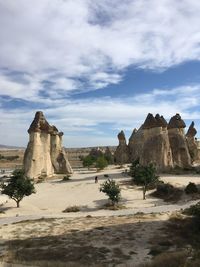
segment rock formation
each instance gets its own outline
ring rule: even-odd
[[[129,149],[126,143],[126,140],[125,135],[123,131],[121,131],[118,135],[119,144],[117,148],[116,149],[114,156],[115,162],[118,164],[124,164],[129,162]]]
[[[194,126],[194,122],[192,122],[187,132],[186,137],[187,142],[190,155],[192,162],[193,163],[199,161],[200,157],[200,152],[198,148],[198,143],[196,139],[195,138],[195,134],[196,136],[197,132]]]
[[[154,163],[157,169],[162,171],[171,169],[173,166],[172,155],[170,146],[169,141],[167,129],[167,123],[163,117],[158,114],[154,117],[153,115],[149,113],[145,121],[139,130],[137,131],[134,130],[129,140],[130,160],[131,162],[139,158],[140,164],[146,165],[151,162]]]
[[[177,114],[171,118],[168,125],[168,132],[170,144],[171,147],[173,160],[174,166],[177,166],[181,168],[190,168],[191,166],[191,159],[186,139],[184,131],[184,129],[186,126],[184,122],[179,114]]]
[[[65,153],[64,148],[62,148],[62,137],[63,133],[58,131],[58,129],[54,126],[49,125],[42,112],[38,111],[35,115],[35,117],[28,130],[29,136],[29,142],[25,152],[24,159],[24,169],[27,176],[28,177],[35,179],[42,176],[47,176],[45,177],[53,176],[54,173],[61,173],[65,174],[73,172]]]
[[[179,114],[177,114],[171,118],[168,124],[164,117],[157,114],[154,118],[153,114],[149,113],[146,118],[144,122],[138,130],[134,129],[129,139],[128,150],[127,150],[125,138],[123,131],[118,136],[120,143],[116,150],[116,154],[118,158],[117,163],[121,161],[130,163],[139,158],[140,164],[146,165],[151,162],[155,164],[157,170],[162,171],[166,171],[178,166],[178,167],[183,168],[190,168],[192,163],[196,162],[200,162],[200,149],[199,142],[195,138],[196,132],[193,121],[190,126],[186,135],[185,136],[184,129],[186,126],[184,122]],[[126,158],[126,161],[121,159],[125,154]],[[127,158],[127,155],[129,155],[128,161]],[[119,157],[121,152],[121,158]]]

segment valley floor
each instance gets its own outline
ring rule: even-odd
[[[82,170],[74,173],[69,181],[63,182],[61,177],[36,184],[36,193],[22,200],[20,209],[15,207],[15,202],[0,194],[1,211],[5,213],[0,213],[0,255],[2,259],[9,261],[33,262],[36,261],[43,262],[44,265],[38,265],[38,262],[35,266],[51,266],[45,264],[54,262],[54,266],[135,266],[151,259],[150,251],[151,251],[152,240],[157,236],[162,242],[162,228],[173,213],[191,205],[199,200],[193,200],[189,201],[186,197],[175,203],[168,203],[156,198],[150,196],[151,190],[147,194],[147,199],[143,201],[141,188],[133,185],[129,183],[130,178],[122,168],[110,167],[101,172],[98,172]],[[106,174],[120,183],[123,209],[114,211],[103,209],[108,200],[104,193],[99,191],[100,184],[107,179]],[[199,184],[200,178],[198,175],[161,175],[161,180],[168,182],[178,187],[185,187],[190,181]],[[80,208],[80,212],[62,213],[66,208],[75,205]],[[94,177],[98,175],[99,183],[94,182]],[[60,265],[55,265],[55,260],[60,261]],[[64,261],[67,265],[62,265]]]

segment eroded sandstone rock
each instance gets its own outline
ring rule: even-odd
[[[189,152],[191,157],[192,163],[199,162],[200,158],[200,151],[198,147],[198,143],[196,139],[195,138],[196,133],[197,135],[197,131],[194,126],[194,122],[192,122],[186,134],[186,138],[188,146]]]
[[[133,161],[138,159],[142,165],[146,165],[152,162],[156,166],[157,170],[162,171],[171,169],[173,166],[172,155],[168,136],[167,127],[167,123],[163,117],[158,114],[154,117],[153,115],[149,113],[143,124],[138,131],[134,130],[129,140],[130,160]]]
[[[168,132],[171,149],[173,158],[174,166],[177,166],[181,168],[190,168],[191,166],[191,159],[185,135],[184,128],[186,127],[185,122],[184,122],[179,114],[177,114],[171,118],[168,125]]]
[[[31,178],[36,179],[41,176],[47,176],[47,177],[51,176],[55,173],[64,173],[62,174],[72,173],[72,169],[69,163],[64,150],[62,146],[62,137],[63,133],[58,131],[58,130],[55,126],[51,126],[47,121],[44,116],[44,114],[40,111],[35,113],[35,117],[28,130],[29,136],[29,141],[24,157],[24,169],[27,176]]]
[[[129,149],[127,143],[126,145],[126,140],[125,135],[123,131],[121,131],[118,135],[119,144],[117,148],[116,149],[114,156],[115,162],[118,164],[124,164],[129,162],[130,161],[129,156]]]

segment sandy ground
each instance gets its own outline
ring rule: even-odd
[[[151,239],[157,236],[162,239],[162,227],[171,214],[173,212],[189,206],[199,200],[187,202],[183,200],[175,204],[167,203],[159,199],[151,197],[148,191],[146,200],[142,200],[142,192],[140,187],[133,186],[125,182],[131,179],[120,169],[113,167],[98,173],[90,171],[83,171],[74,173],[70,180],[66,182],[62,182],[62,178],[49,180],[45,182],[36,184],[36,193],[22,200],[20,208],[16,208],[15,202],[3,195],[0,195],[1,210],[5,212],[0,214],[0,256],[8,252],[8,246],[12,251],[12,255],[19,255],[24,261],[28,256],[41,260],[48,256],[48,264],[52,264],[52,260],[58,259],[61,253],[63,258],[67,254],[65,261],[69,262],[71,257],[74,266],[113,266],[111,261],[115,262],[115,266],[137,266],[138,263],[142,263],[151,259],[150,251],[151,245]],[[126,208],[121,210],[114,211],[102,209],[103,205],[108,201],[107,196],[103,193],[99,191],[100,184],[107,179],[105,174],[114,179],[120,184],[121,189],[122,203]],[[190,182],[200,183],[200,176],[196,175],[163,175],[159,178],[164,181],[179,187],[184,187]],[[71,213],[63,213],[62,211],[68,207],[76,205],[81,208],[81,212]],[[94,176],[98,176],[99,181],[98,185],[94,183]],[[50,253],[46,256],[46,252]]]
[[[131,178],[122,173],[123,169],[117,169],[113,167],[98,173],[91,171],[85,171],[74,173],[70,181],[62,182],[61,178],[54,180],[50,180],[35,185],[36,189],[36,194],[26,197],[22,200],[20,208],[16,208],[15,202],[4,195],[0,195],[0,204],[2,204],[1,208],[5,213],[0,214],[0,224],[16,221],[23,219],[46,217],[76,217],[85,216],[89,214],[93,216],[102,216],[123,215],[134,214],[138,212],[150,213],[153,212],[163,212],[179,210],[180,208],[184,208],[192,203],[185,202],[183,201],[176,204],[170,204],[156,198],[151,197],[148,191],[146,200],[142,200],[142,192],[140,187],[128,185],[124,182]],[[108,201],[106,195],[99,191],[100,184],[106,180],[105,174],[107,174],[121,184],[121,193],[122,199],[121,203],[126,206],[126,209],[115,211],[113,211],[102,209],[103,205]],[[198,184],[200,181],[200,176],[196,175],[163,175],[159,178],[164,181],[180,187],[186,186],[190,182],[194,182]],[[68,207],[75,205],[80,207],[81,211],[76,213],[63,213],[62,211]],[[98,175],[99,183],[94,184],[94,177]]]

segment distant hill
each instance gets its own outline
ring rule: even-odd
[[[0,150],[6,150],[19,149],[26,149],[23,147],[14,146],[4,145],[0,144]]]

